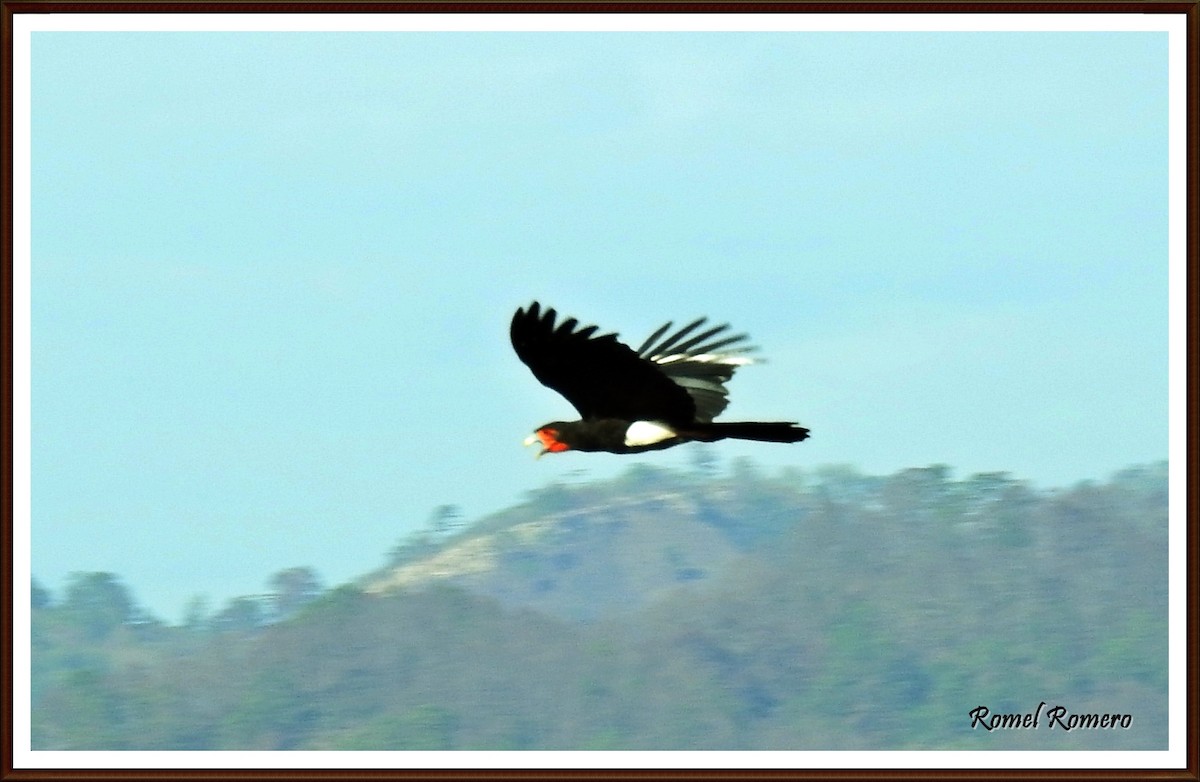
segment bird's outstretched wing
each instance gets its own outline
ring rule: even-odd
[[[553,308],[543,310],[536,301],[527,308],[518,309],[512,320],[510,334],[513,346],[519,358],[529,367],[540,382],[560,393],[576,408],[583,419],[614,418],[629,420],[651,420],[682,424],[694,421],[698,410],[688,389],[669,376],[659,358],[644,357],[618,340],[616,334],[595,335],[597,326],[578,328],[578,321],[572,317],[556,324],[557,314]],[[661,330],[642,349],[649,349]]]

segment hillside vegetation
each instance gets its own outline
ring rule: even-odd
[[[114,573],[78,573],[60,598],[34,585],[32,742],[41,749],[1164,749],[1167,735],[1167,464],[1130,468],[1104,481],[1044,492],[1001,472],[955,479],[944,465],[868,477],[846,467],[766,474],[744,459],[723,472],[709,459],[698,459],[693,471],[634,466],[612,481],[549,485],[518,506],[467,525],[447,506],[435,514],[431,528],[398,544],[385,568],[329,590],[305,567],[274,575],[267,595],[238,599],[212,613],[198,603],[181,626],[167,626],[138,609],[135,598]],[[1045,712],[1058,705],[1071,714],[1127,714],[1129,727],[1064,730],[1049,723]],[[1032,712],[1044,701],[1038,729],[972,729],[970,711],[982,705],[995,715]]]

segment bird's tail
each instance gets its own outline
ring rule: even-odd
[[[792,422],[715,422],[704,424],[698,424],[678,433],[695,440],[710,442],[729,438],[769,442],[790,443],[803,441],[809,436],[809,430]]]

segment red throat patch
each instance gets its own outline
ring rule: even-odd
[[[557,430],[548,428],[538,429],[535,434],[542,444],[546,451],[554,453],[562,452],[568,450],[569,446],[557,439],[558,434]]]

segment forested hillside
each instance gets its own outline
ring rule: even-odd
[[[614,481],[550,485],[510,510],[467,524],[449,507],[438,509],[428,530],[399,542],[387,567],[348,585],[327,588],[304,566],[270,576],[266,594],[238,599],[214,612],[197,603],[178,627],[142,613],[132,591],[113,573],[78,573],[61,596],[33,588],[33,742],[40,749],[683,749],[1021,748],[1162,749],[1167,733],[1167,464],[1130,468],[1104,481],[1042,491],[1000,472],[955,479],[943,465],[872,477],[844,467],[767,474],[745,459],[724,470],[702,457],[690,472],[635,465]],[[993,714],[1030,713],[1045,701],[1038,729],[972,729],[970,712],[982,704]],[[1045,713],[1061,704],[1069,714],[1126,714],[1130,727],[1062,730]]]

